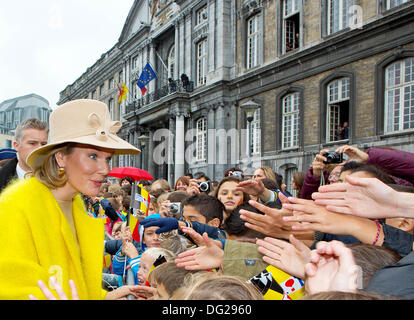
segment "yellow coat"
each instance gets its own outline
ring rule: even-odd
[[[73,279],[77,287],[80,299],[103,299],[106,292],[102,288],[102,283],[104,225],[102,219],[95,219],[87,215],[81,198],[78,194],[73,201],[73,216],[79,244],[78,246],[68,223],[50,190],[35,178],[13,183],[0,194],[0,299],[11,299],[15,300],[26,299],[31,294],[39,298],[45,297],[37,286],[37,281],[42,280],[49,288],[49,277],[54,275],[62,286],[68,298],[72,299],[68,280]]]

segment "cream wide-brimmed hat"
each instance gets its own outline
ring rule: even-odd
[[[47,153],[52,149],[62,144],[71,142],[105,148],[114,150],[114,155],[127,154],[139,154],[140,150],[117,136],[116,134],[120,129],[122,125],[120,121],[112,121],[106,104],[97,100],[85,99],[80,99],[65,103],[58,107],[50,114],[49,123],[49,135],[47,144],[33,151],[27,158],[27,164],[34,170],[40,167]]]

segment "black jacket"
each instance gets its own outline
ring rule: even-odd
[[[386,266],[378,270],[373,277],[365,290],[365,291],[379,294],[385,297],[391,296],[392,297],[399,297],[404,299],[413,300],[414,298],[414,252],[411,252],[397,263],[393,265]]]
[[[17,178],[16,166],[17,166],[18,161],[17,156],[6,163],[0,170],[0,192],[5,188],[12,179]]]

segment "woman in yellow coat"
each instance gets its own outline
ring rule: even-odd
[[[108,109],[104,103],[94,100],[83,99],[65,103],[52,112],[50,119],[49,143],[28,155],[27,161],[33,170],[32,177],[12,183],[0,194],[0,219],[1,223],[0,240],[0,299],[28,299],[30,294],[36,297],[45,297],[37,285],[40,279],[55,296],[59,296],[49,278],[54,276],[67,297],[71,297],[70,279],[74,282],[80,299],[103,299],[106,293],[101,286],[103,262],[103,253],[104,227],[102,219],[95,219],[87,215],[80,193],[93,197],[97,195],[100,187],[110,170],[109,162],[114,155],[123,154],[139,154],[140,150],[115,135],[121,127],[120,121],[111,121]]]

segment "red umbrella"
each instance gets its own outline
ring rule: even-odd
[[[132,167],[115,167],[110,171],[109,176],[121,178],[128,177],[132,178],[134,180],[153,180],[153,179],[152,175],[148,172],[144,170],[138,168]]]

